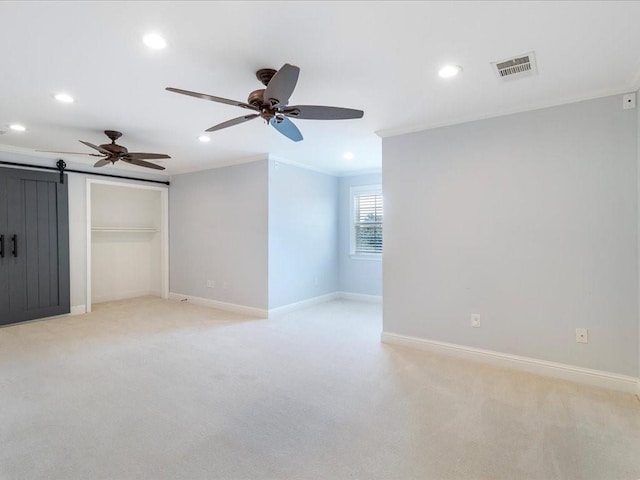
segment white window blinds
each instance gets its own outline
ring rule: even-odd
[[[378,193],[363,193],[354,195],[354,210],[355,216],[354,220],[355,236],[355,254],[381,254],[383,243],[382,229],[383,225],[383,202],[382,195]]]

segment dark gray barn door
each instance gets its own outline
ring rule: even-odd
[[[24,226],[24,215],[23,211],[24,203],[21,192],[21,180],[11,173],[6,179],[6,184],[8,213],[7,217],[8,245],[6,258],[8,266],[9,278],[9,307],[8,316],[3,323],[10,323],[22,320],[22,315],[24,311],[24,295],[26,291],[25,275]]]
[[[0,320],[4,312],[8,312],[9,306],[9,289],[8,278],[9,280],[7,250],[8,245],[7,214],[8,213],[7,202],[6,179],[0,176]]]
[[[69,270],[67,186],[59,184],[59,175],[26,171],[12,171],[6,177],[7,206],[7,227],[9,238],[6,260],[8,260],[9,306],[7,315],[2,315],[2,323],[10,323],[61,314],[69,312]]]

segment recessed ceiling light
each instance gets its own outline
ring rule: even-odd
[[[205,143],[210,141],[210,137],[205,135],[203,135],[197,138],[201,142]]]
[[[343,158],[347,160],[352,160],[354,158],[354,154],[351,152],[346,152],[343,154]]]
[[[455,65],[446,65],[439,70],[439,76],[443,78],[450,78],[455,76],[459,74],[462,70],[463,69],[459,66]]]
[[[167,44],[164,38],[157,34],[149,34],[143,37],[143,41],[149,48],[156,49],[161,49],[166,48]]]
[[[24,125],[16,124],[12,124],[8,127],[13,130],[18,132],[22,132],[26,131],[26,127],[22,126]]]
[[[74,102],[74,98],[68,94],[64,93],[59,93],[54,96],[56,100],[62,103],[72,103]]]

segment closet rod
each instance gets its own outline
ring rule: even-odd
[[[4,161],[0,160],[0,164],[14,166],[31,168],[49,170],[58,171],[62,174],[66,172],[72,173],[76,173],[99,176],[124,179],[153,183],[168,185],[170,185],[170,181],[165,181],[145,179],[126,176],[117,175],[84,171],[71,169],[66,169],[66,165],[62,160],[58,161],[56,167],[43,166],[11,162]]]

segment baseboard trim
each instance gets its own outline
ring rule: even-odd
[[[342,299],[372,303],[382,303],[382,297],[380,296],[362,294],[346,292],[334,292],[267,310],[236,304],[229,303],[172,292],[169,292],[169,299],[182,301],[186,299],[189,303],[212,308],[255,316],[263,318],[273,318],[293,311],[338,299]]]
[[[188,303],[191,303],[196,305],[208,307],[230,312],[239,313],[262,318],[267,318],[268,314],[268,310],[236,304],[218,301],[199,297],[172,292],[169,292],[169,300],[182,301],[186,299]]]
[[[334,300],[340,298],[338,292],[331,293],[311,298],[271,309],[269,309],[268,313],[268,317],[272,318],[276,316],[288,313],[292,311],[304,308]]]
[[[338,292],[339,298],[347,300],[359,301],[363,302],[381,304],[383,301],[383,297],[374,295],[356,293],[346,292]]]
[[[77,305],[71,306],[69,315],[78,315],[85,314],[86,312],[86,305],[82,304],[84,305]]]
[[[92,304],[95,304],[108,302],[128,299],[146,296],[156,296],[160,297],[161,293],[158,291],[140,290],[142,291],[132,291],[119,293],[110,295],[96,296],[92,296]]]
[[[435,353],[455,356],[467,359],[550,377],[558,378],[578,383],[630,393],[640,393],[640,379],[614,373],[590,369],[504,353],[415,337],[407,336],[384,331],[380,337],[383,343],[410,347]]]

